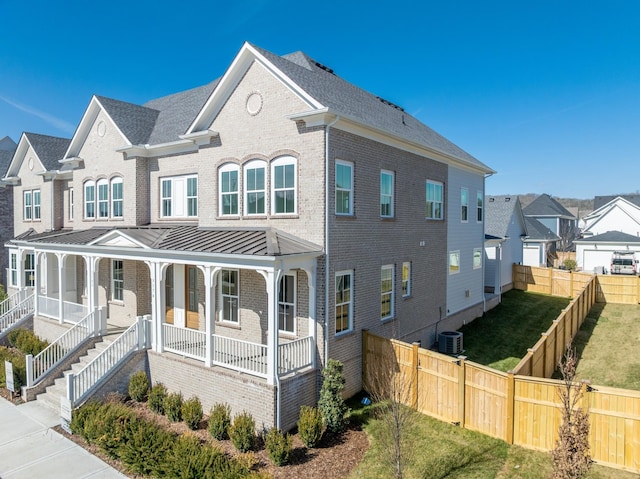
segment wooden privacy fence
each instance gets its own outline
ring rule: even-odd
[[[554,447],[561,418],[560,403],[558,391],[561,381],[505,373],[468,361],[462,356],[456,358],[424,349],[418,346],[384,338],[363,331],[363,380],[366,387],[391,373],[403,387],[395,398],[427,415],[525,447],[549,452]],[[584,385],[583,406],[587,408],[591,427],[590,443],[592,457],[597,463],[640,473],[640,392]]]
[[[590,273],[566,271],[550,268],[535,267],[513,264],[513,284],[515,289],[536,292],[558,296],[574,298],[578,295],[586,284],[594,280],[596,284],[595,295],[595,301],[601,303],[632,304],[640,304],[640,277],[633,275],[595,275]]]
[[[596,277],[589,274],[589,282],[583,283],[581,277],[579,282],[571,280],[569,286],[573,299],[570,303],[553,322],[552,326],[545,332],[534,346],[528,349],[527,353],[513,370],[514,374],[526,375],[544,378],[551,377],[564,353],[567,345],[571,342],[579,330],[596,300]],[[582,288],[574,294],[573,290],[577,283]]]

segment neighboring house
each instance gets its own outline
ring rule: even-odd
[[[594,205],[593,207],[594,211],[610,203],[617,198],[622,198],[631,203],[636,205],[640,207],[640,194],[626,194],[622,195],[614,195],[594,196]]]
[[[488,292],[503,293],[513,288],[512,272],[514,263],[523,264],[523,241],[526,235],[525,221],[520,201],[517,196],[487,196],[485,200],[486,210],[485,233],[485,288]]]
[[[66,327],[64,311],[71,306],[89,311],[106,306],[109,321],[129,325],[140,315],[151,315],[154,340],[145,362],[150,378],[187,397],[198,394],[206,410],[217,402],[229,402],[234,412],[248,410],[260,425],[292,428],[302,404],[316,404],[321,369],[328,357],[343,361],[347,396],[362,388],[361,330],[427,344],[434,343],[436,329],[454,328],[483,314],[484,177],[494,171],[396,106],[341,79],[333,71],[300,52],[281,57],[246,43],[220,79],[203,86],[138,105],[94,95],[73,137],[52,167],[30,134],[23,135],[7,176],[14,186],[16,237],[8,244],[14,291],[28,285],[24,278],[33,277],[36,297],[34,329],[49,339]],[[33,191],[39,190],[42,203],[37,223]]]
[[[582,234],[584,239],[611,231],[617,231],[638,237],[640,234],[640,201],[634,202],[624,197],[618,196],[603,204],[588,215],[583,218],[584,223]]]
[[[523,265],[541,267],[553,267],[558,245],[562,239],[542,223],[531,217],[525,217],[526,236],[523,240]]]
[[[524,217],[536,219],[560,238],[558,249],[562,251],[568,251],[571,247],[577,233],[577,218],[556,200],[547,194],[541,194],[523,209]]]
[[[576,260],[578,268],[588,272],[598,272],[609,271],[612,260],[613,253],[617,251],[631,251],[640,252],[640,237],[622,232],[618,231],[608,231],[603,233],[583,238],[575,241],[576,245]]]
[[[13,192],[10,185],[0,180],[0,244],[2,245],[14,236],[14,229]],[[17,146],[10,137],[6,136],[0,140],[0,174],[4,177]],[[5,291],[7,291],[7,273],[9,265],[8,255],[4,254],[0,258],[0,281]]]

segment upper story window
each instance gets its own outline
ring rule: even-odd
[[[353,163],[336,160],[335,171],[335,209],[336,215],[353,215]]]
[[[41,200],[40,189],[24,191],[23,196],[23,214],[24,220],[29,221],[37,220],[35,221],[41,220]]]
[[[245,215],[264,215],[266,212],[266,162],[255,160],[248,163],[244,166],[245,200]]]
[[[353,276],[353,271],[336,272],[335,287],[335,330],[336,334],[351,331],[353,327],[352,321],[353,315],[353,302],[352,298]]]
[[[280,281],[280,285],[278,303],[278,309],[279,331],[289,333],[295,333],[295,279],[295,275],[284,275]]]
[[[184,176],[160,178],[160,212],[162,218],[182,218],[197,217],[197,202],[198,192],[197,175],[186,175]]]
[[[380,216],[384,218],[390,218],[394,216],[394,212],[393,208],[394,204],[394,172],[382,170],[380,177]]]
[[[295,214],[297,211],[297,184],[296,159],[292,157],[287,156],[275,159],[271,164],[271,186],[272,184],[271,206],[273,214]]]
[[[432,219],[443,220],[443,183],[434,181],[427,180],[426,185],[426,219]]]
[[[101,179],[97,181],[98,203],[98,216],[101,220],[109,217],[109,185],[107,179]]]
[[[220,200],[220,216],[231,215],[238,215],[239,199],[239,183],[238,179],[239,173],[239,169],[237,165],[231,164],[223,165],[219,170]]]
[[[123,179],[120,177],[116,177],[111,180],[111,213],[113,218],[119,218],[123,217]]]
[[[461,188],[461,221],[463,222],[467,222],[468,220],[469,198],[468,189],[466,188]]]
[[[411,295],[411,262],[404,262],[402,266],[402,296],[407,297]]]
[[[84,187],[84,215],[86,219],[95,219],[95,188],[96,186],[94,181],[90,180],[85,182]]]
[[[393,317],[394,311],[394,282],[393,273],[394,269],[393,265],[385,265],[381,267],[381,320],[389,319]]]
[[[477,191],[477,221],[482,223],[483,219],[483,207],[484,199],[483,194],[481,191]]]

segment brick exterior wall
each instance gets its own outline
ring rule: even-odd
[[[4,187],[0,187],[0,244],[4,245],[9,240],[14,237],[14,198],[13,187],[8,186]],[[8,290],[7,268],[9,267],[9,256],[5,248],[0,257],[0,281],[6,293]]]

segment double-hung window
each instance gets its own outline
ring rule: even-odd
[[[24,198],[23,202],[24,206],[24,220],[31,221],[33,218],[33,194],[31,190],[23,192]]]
[[[35,284],[35,257],[34,253],[28,253],[25,255],[24,266],[24,271],[25,279],[24,286],[29,287],[33,287]]]
[[[393,265],[385,265],[381,267],[381,320],[384,320],[392,318],[394,313],[394,282],[393,273],[394,269]]]
[[[10,253],[10,285],[14,287],[18,287],[18,275],[17,260],[18,256],[17,253]]]
[[[426,185],[426,219],[432,219],[443,220],[443,183],[427,180]]]
[[[384,218],[392,218],[394,215],[393,205],[394,207],[394,172],[382,170],[380,177],[380,216]]]
[[[337,160],[335,167],[335,209],[336,215],[353,215],[353,163]]]
[[[468,220],[469,198],[469,193],[467,188],[461,188],[461,221],[463,222],[467,222]]]
[[[117,218],[123,218],[123,179],[119,177],[116,177],[111,180],[111,213],[112,217]]]
[[[297,175],[296,170],[296,159],[288,156],[275,159],[271,164],[271,177],[272,193],[271,208],[273,214],[294,214],[297,212],[296,205],[296,179]]]
[[[84,185],[84,203],[85,219],[95,219],[95,181],[87,181]]]
[[[160,178],[160,214],[162,218],[186,218],[197,217],[198,211],[198,188],[197,175],[185,175],[187,176],[170,177]]]
[[[36,220],[40,220],[41,218],[41,197],[40,190],[34,190],[33,193],[33,219]]]
[[[279,314],[278,312],[279,328],[280,332],[295,333],[295,275],[284,275],[280,281],[280,286],[278,302]]]
[[[123,264],[123,260],[112,260],[112,273],[111,277],[112,281],[112,300],[117,301],[124,301],[124,283]]]
[[[109,218],[109,185],[107,179],[102,179],[97,182],[98,198],[98,216],[100,219]]]
[[[456,274],[460,272],[460,251],[451,251],[449,254],[449,274]]]
[[[484,199],[483,194],[481,191],[477,191],[477,222],[482,222],[483,220],[483,205]]]
[[[245,194],[245,215],[264,215],[266,212],[265,204],[266,198],[266,164],[260,160],[255,160],[246,164],[244,168]]]
[[[231,270],[223,269],[221,272],[221,282],[220,286],[221,302],[220,319],[222,321],[238,323],[239,288],[238,285],[238,270]]]
[[[239,197],[239,183],[238,179],[239,171],[238,166],[233,164],[229,164],[221,167],[219,171],[220,199],[220,216],[231,215],[238,215]]]
[[[342,333],[352,330],[352,322],[353,312],[352,299],[353,277],[353,271],[343,271],[336,273],[335,281],[335,330],[336,334]]]
[[[411,262],[404,262],[402,266],[402,296],[407,297],[411,295]]]

